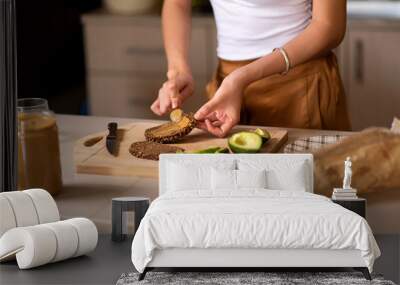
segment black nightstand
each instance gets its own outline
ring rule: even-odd
[[[120,197],[118,198],[112,198],[112,240],[120,242],[124,240],[128,236],[125,234],[127,231],[127,218],[124,212],[135,211],[135,233],[150,204],[150,199],[145,197]]]
[[[362,198],[357,198],[359,199],[343,200],[336,200],[332,199],[333,202],[340,205],[345,208],[356,213],[364,218],[366,217],[366,199]]]

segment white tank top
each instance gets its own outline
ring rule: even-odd
[[[228,60],[244,60],[257,58],[265,55],[271,52],[273,48],[280,47],[295,37],[307,27],[311,19],[312,9],[312,0],[211,0],[216,22],[218,34],[218,44],[217,51],[218,57]]]

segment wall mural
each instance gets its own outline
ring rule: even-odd
[[[314,152],[315,193],[330,196],[334,187],[341,187],[343,180],[343,175],[344,167],[343,160],[347,157],[351,157],[352,163],[352,187],[356,188],[361,196],[366,193],[396,189],[400,189],[400,133],[383,128],[371,128],[342,139],[338,143],[326,146]]]

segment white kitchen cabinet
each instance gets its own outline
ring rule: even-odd
[[[97,12],[83,16],[86,56],[86,62],[90,115],[147,118],[157,118],[148,108],[158,95],[158,91],[166,77],[167,66],[162,37],[160,17],[155,15],[131,16],[112,15],[105,12]],[[190,54],[190,61],[196,84],[195,94],[185,105],[185,111],[195,111],[205,100],[204,92],[206,83],[211,78],[216,66],[216,54],[215,25],[212,17],[195,17],[192,22],[192,36]]]
[[[392,121],[394,116],[400,117],[400,21],[378,20],[360,20],[349,21],[347,34],[343,43],[339,49],[339,59],[348,100],[348,104],[353,130],[360,130],[372,126],[376,126],[389,127]]]

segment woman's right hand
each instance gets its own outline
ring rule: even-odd
[[[156,114],[160,116],[164,115],[168,113],[172,110],[176,108],[180,108],[184,101],[193,94],[194,90],[194,81],[192,76],[190,72],[179,72],[176,70],[170,70],[167,74],[167,80],[162,86],[159,91],[158,97],[151,106],[151,110]]]

